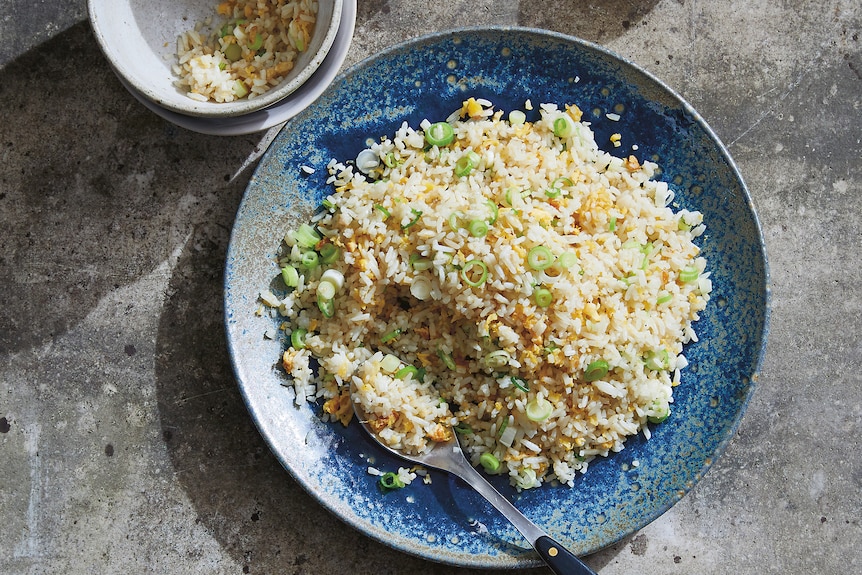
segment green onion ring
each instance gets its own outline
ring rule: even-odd
[[[487,266],[483,261],[474,259],[465,263],[460,273],[462,280],[468,285],[472,287],[478,287],[484,284],[488,276],[488,270]],[[480,273],[478,279],[473,279],[471,275],[476,272]]]
[[[606,376],[609,370],[609,366],[608,362],[602,359],[598,359],[588,364],[584,374],[584,379],[588,382],[592,382],[601,379]]]
[[[542,245],[533,247],[528,253],[527,262],[531,269],[539,271],[543,270],[553,264],[554,260],[554,256],[548,248]]]
[[[396,473],[392,472],[388,472],[383,475],[379,478],[379,483],[384,490],[390,490],[397,489],[405,487],[405,484],[401,481]]]
[[[426,142],[431,145],[441,147],[449,145],[454,139],[454,128],[447,122],[438,122],[429,126],[424,135]]]

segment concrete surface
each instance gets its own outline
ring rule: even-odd
[[[0,572],[8,574],[168,573],[426,574],[468,572],[425,563],[372,542],[320,508],[279,466],[257,434],[237,392],[227,359],[221,316],[221,271],[233,215],[268,134],[224,139],[199,135],[167,124],[140,106],[113,78],[87,27],[85,0],[4,0],[0,22],[0,224]],[[646,67],[676,89],[698,109],[729,147],[746,179],[764,227],[771,267],[774,313],[760,386],[734,442],[701,483],[668,513],[626,540],[587,559],[601,574],[849,574],[862,572],[862,461],[859,451],[862,422],[862,299],[858,287],[862,281],[862,55],[859,37],[862,7],[858,1],[613,0],[606,2],[409,2],[405,0],[361,0],[355,38],[347,63],[353,64],[384,46],[422,33],[467,24],[516,24],[547,27],[596,41]]]

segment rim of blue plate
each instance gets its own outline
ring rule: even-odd
[[[258,294],[238,293],[237,288],[248,290],[238,269],[245,254],[241,253],[244,229],[250,216],[246,212],[250,192],[267,176],[268,164],[279,164],[279,141],[289,138],[293,127],[315,112],[319,104],[349,80],[383,61],[415,48],[454,40],[495,34],[536,38],[596,53],[616,63],[625,73],[641,76],[643,85],[637,86],[651,91],[648,102],[673,103],[703,132],[719,157],[726,163],[736,185],[733,191],[745,206],[754,235],[751,239],[758,262],[761,293],[751,295],[759,304],[759,332],[751,335],[760,342],[751,350],[747,373],[741,375],[748,379],[739,394],[737,407],[721,438],[698,463],[697,469],[691,468],[688,481],[667,498],[636,518],[629,529],[609,534],[576,551],[582,554],[592,553],[617,542],[647,525],[663,514],[691,490],[731,442],[755,390],[766,349],[771,309],[771,297],[768,261],[760,223],[747,187],[738,168],[726,147],[699,113],[680,95],[657,77],[625,58],[595,43],[553,31],[517,26],[478,26],[451,29],[413,38],[391,46],[352,66],[337,76],[320,100],[287,123],[262,157],[239,208],[230,241],[225,269],[225,321],[230,359],[250,415],[277,458],[294,479],[323,506],[352,527],[394,549],[435,562],[465,567],[494,568],[521,568],[542,565],[541,561],[528,549],[503,545],[499,554],[463,553],[435,547],[371,524],[366,518],[345,512],[344,503],[325,497],[317,483],[297,469],[271,431],[277,423],[270,414],[264,414],[259,406],[262,397],[270,399],[274,396],[268,390],[261,397],[249,372],[247,349],[240,349],[250,335],[243,320],[238,320],[239,315],[250,309],[247,299]],[[360,446],[361,450],[373,449],[367,441]],[[259,258],[267,258],[262,247]],[[590,471],[584,476],[589,481]],[[520,500],[530,503],[528,497]]]

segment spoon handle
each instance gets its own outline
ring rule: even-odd
[[[513,504],[495,489],[465,458],[462,462],[447,469],[466,482],[510,521],[531,544],[552,571],[558,575],[596,575],[596,573],[585,564],[576,556],[553,539],[516,508]]]
[[[549,536],[543,535],[538,538],[533,544],[533,546],[551,570],[558,575],[597,575],[594,571],[585,564],[576,556],[559,544]]]

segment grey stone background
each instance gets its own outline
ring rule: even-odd
[[[0,508],[0,572],[9,574],[194,573],[394,574],[469,573],[400,554],[360,535],[324,510],[289,477],[266,448],[245,410],[228,363],[221,316],[221,273],[232,219],[251,172],[272,133],[230,138],[204,136],[169,125],[137,103],[113,77],[88,28],[85,0],[0,0]],[[513,24],[550,28],[600,43],[659,76],[692,103],[727,144],[751,190],[767,241],[773,298],[771,333],[758,390],[729,450],[689,495],[644,530],[587,559],[601,574],[850,574],[862,572],[862,461],[859,435],[862,430],[862,295],[862,203],[862,55],[859,37],[862,7],[858,1],[770,0],[634,0],[543,2],[360,0],[356,31],[346,67],[394,42],[432,31],[464,25]]]

